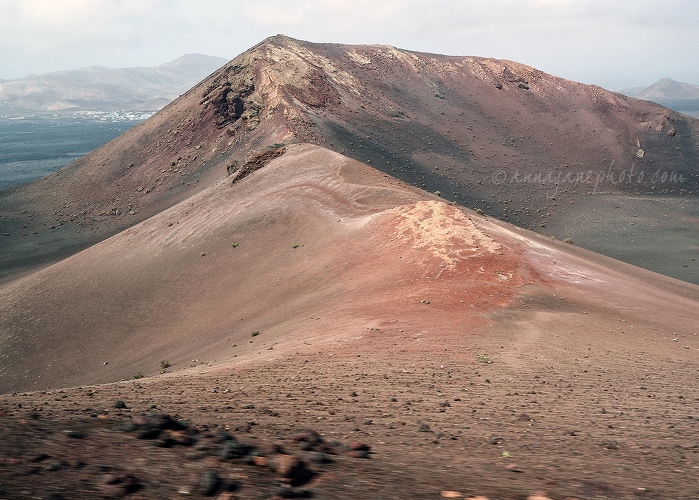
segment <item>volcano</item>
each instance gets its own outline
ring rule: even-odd
[[[699,266],[687,256],[696,253],[693,219],[697,206],[698,121],[655,104],[558,78],[514,62],[472,57],[451,57],[402,51],[389,46],[351,46],[302,42],[279,34],[246,51],[142,125],[41,182],[4,193],[0,202],[4,217],[0,222],[5,249],[0,258],[0,276],[72,253],[143,220],[209,186],[245,160],[249,153],[273,144],[307,142],[339,152],[415,186],[462,205],[563,240],[573,228],[592,227],[599,220],[604,228],[575,236],[575,243],[687,281],[699,281]],[[635,214],[645,218],[641,235],[624,236],[612,246],[599,245],[624,231],[603,231],[618,224],[629,228],[635,221],[616,207],[652,195],[662,206],[647,203]],[[657,249],[654,241],[691,234],[674,248],[682,248],[681,254],[667,254],[668,247]],[[661,232],[669,223],[657,213],[678,210],[669,204],[679,201],[684,206],[681,216],[670,218],[671,234]],[[630,240],[645,252],[618,252]]]
[[[581,205],[597,188],[617,197],[650,197],[654,186],[666,197],[693,197],[696,122],[655,105],[549,76],[513,62],[419,54],[382,46],[317,45],[278,35],[250,49],[147,121],[89,155],[41,181],[3,193],[3,281],[0,285],[0,394],[2,493],[10,496],[69,495],[75,497],[190,494],[336,498],[351,490],[356,497],[533,498],[612,497],[691,498],[699,493],[691,477],[698,433],[694,415],[699,287],[616,260],[531,230],[567,217],[562,205]],[[598,161],[630,168],[652,161],[685,178],[680,191],[670,183],[629,186],[601,179],[598,185],[516,181],[543,168],[573,173]]]

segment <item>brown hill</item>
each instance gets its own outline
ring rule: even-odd
[[[1,391],[39,389],[119,380],[140,372],[154,374],[162,357],[183,366],[192,358],[230,362],[234,355],[256,361],[290,352],[307,340],[324,344],[347,341],[359,330],[430,330],[440,335],[479,328],[484,315],[512,304],[517,297],[563,295],[569,299],[564,309],[590,307],[595,319],[609,301],[616,301],[615,308],[648,327],[659,321],[658,308],[672,320],[672,328],[689,333],[693,326],[698,287],[664,281],[650,273],[643,284],[643,274],[631,266],[621,267],[629,276],[616,272],[613,262],[481,217],[419,191],[341,155],[309,145],[298,145],[237,183],[224,180],[149,219],[71,257],[0,289]],[[265,332],[260,339],[249,337],[252,331]],[[671,293],[659,292],[671,285]]]
[[[3,252],[0,256],[0,275],[54,260],[118,232],[198,192],[224,176],[228,166],[242,165],[250,152],[275,143],[313,142],[367,163],[402,180],[519,225],[545,231],[547,225],[563,226],[586,215],[570,213],[572,203],[588,194],[605,192],[624,193],[646,192],[682,195],[693,203],[697,193],[697,121],[652,104],[555,77],[517,63],[472,57],[453,57],[415,53],[384,46],[350,46],[302,42],[279,35],[262,42],[234,60],[145,123],[43,181],[4,193],[0,200]]]
[[[277,36],[248,51],[148,121],[76,163],[39,182],[2,193],[4,282],[0,286],[0,455],[0,496],[14,498],[172,497],[271,498],[470,498],[696,498],[696,400],[698,287],[634,267],[463,208],[443,198],[478,192],[473,207],[549,224],[563,200],[546,198],[550,184],[494,183],[493,172],[530,165],[529,173],[569,155],[624,159],[644,148],[643,162],[667,147],[668,168],[693,155],[694,122],[644,103],[544,75],[518,65],[487,60],[413,54],[390,48],[314,45]],[[582,206],[583,182],[561,194]],[[442,198],[394,178],[389,173],[442,193]],[[363,158],[386,173],[348,157]],[[521,135],[498,142],[514,129]]]
[[[697,433],[691,403],[699,398],[695,387],[699,287],[650,273],[455,206],[337,153],[307,143],[266,151],[267,160],[247,167],[155,216],[54,265],[0,286],[0,393],[0,493],[11,498],[57,495],[74,498],[101,496],[168,497],[177,492],[200,498],[230,488],[249,498],[340,497],[350,490],[358,498],[412,498],[487,495],[491,498],[585,498],[604,495],[619,498],[692,498],[697,492],[691,473]],[[169,419],[139,416],[163,412],[188,421],[184,431]]]

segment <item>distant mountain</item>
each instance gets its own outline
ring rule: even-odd
[[[226,63],[226,59],[198,54],[191,54],[155,67],[113,69],[101,66],[93,66],[81,69],[56,72],[9,81],[0,81],[0,112],[49,112],[89,110],[118,110],[123,109],[158,110]]]
[[[654,102],[673,110],[699,119],[699,85],[694,85],[676,81],[670,78],[664,78],[648,87],[631,87],[618,90],[617,92],[630,97]]]
[[[658,102],[658,100],[672,100],[699,99],[699,85],[694,85],[680,82],[667,78],[663,78],[635,96],[640,99]]]

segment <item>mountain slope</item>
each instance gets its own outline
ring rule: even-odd
[[[699,288],[654,275],[476,215],[408,186],[341,155],[312,145],[299,145],[233,184],[224,180],[136,226],[44,270],[0,287],[0,392],[100,383],[127,378],[137,372],[153,374],[162,358],[184,367],[194,358],[219,363],[254,363],[292,353],[307,342],[317,345],[351,342],[361,330],[428,331],[447,336],[464,331],[479,331],[489,323],[511,320],[501,312],[514,304],[531,302],[536,309],[558,311],[560,304],[549,304],[551,295],[566,297],[564,311],[585,310],[590,322],[608,322],[608,314],[624,316],[638,328],[672,328],[677,334],[691,332],[699,299]],[[605,310],[612,301],[614,312]]]
[[[145,123],[43,181],[11,191],[0,200],[5,219],[0,220],[6,250],[0,257],[0,271],[47,262],[134,224],[194,194],[243,164],[248,153],[275,143],[310,142],[341,152],[409,183],[522,226],[544,231],[547,225],[576,221],[580,215],[568,213],[572,204],[586,196],[603,192],[674,194],[697,200],[698,122],[654,104],[558,78],[514,62],[472,57],[453,57],[415,53],[384,46],[351,46],[302,42],[281,35],[268,39],[240,55]]]
[[[511,167],[593,152],[586,135],[605,122],[620,129],[599,134],[597,147],[633,148],[662,156],[652,145],[668,147],[665,166],[691,153],[695,122],[658,107],[535,73],[513,63],[502,63],[526,76],[511,77],[492,61],[408,53],[385,47],[320,46],[276,36],[251,49],[144,123],[81,160],[39,182],[0,195],[3,280],[0,285],[0,427],[1,496],[89,498],[135,494],[151,498],[231,496],[257,497],[380,498],[488,497],[493,498],[695,498],[699,492],[691,474],[698,435],[696,421],[699,287],[634,267],[481,214],[444,199],[471,189],[482,197],[470,201],[477,209],[502,206],[503,217],[528,217],[513,201],[524,195],[530,215],[548,223],[553,217],[536,211],[544,185],[502,182],[491,197],[481,174],[492,177],[508,159]],[[548,209],[584,196],[559,182]],[[428,189],[445,186],[441,197],[391,177],[390,172]],[[577,139],[557,130],[563,123],[580,129]],[[505,162],[490,149],[509,147]],[[386,173],[349,157],[365,157]],[[517,130],[518,136],[499,142],[499,135]],[[589,101],[609,100],[602,112]]]
[[[306,497],[339,498],[358,476],[371,483],[356,498],[437,498],[443,490],[487,495],[491,498],[526,498],[534,492],[548,492],[548,498],[637,497],[641,487],[655,498],[694,498],[697,485],[669,472],[690,466],[697,432],[690,408],[699,395],[695,387],[699,341],[696,330],[699,287],[660,276],[455,206],[337,153],[310,144],[298,144],[253,172],[217,183],[181,203],[76,255],[0,288],[0,454],[5,455],[3,493],[11,497],[76,489],[78,498],[93,498],[96,491],[109,492],[113,476],[135,478],[146,496],[161,498],[181,490],[206,499],[201,476],[234,477],[241,496],[295,495],[298,489],[281,489],[272,461],[277,453],[298,456],[313,476],[294,483]],[[155,412],[187,420],[189,441],[163,431],[153,439],[133,426],[156,419]],[[311,429],[336,449],[323,456],[310,454],[297,429]],[[255,444],[255,460],[227,453],[220,439]],[[29,485],[20,480],[33,463],[61,459],[66,467],[37,472]],[[348,453],[341,441],[372,454]],[[104,452],[109,449],[109,476],[105,477]]]
[[[168,63],[151,68],[132,68],[112,69],[100,66],[95,66],[74,70],[62,71],[0,83],[0,112],[52,112],[86,110],[158,110],[228,61],[224,59],[198,54],[190,54]]]

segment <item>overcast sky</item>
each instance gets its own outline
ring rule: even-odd
[[[8,79],[93,65],[113,67],[154,66],[188,53],[201,53],[230,59],[269,36],[282,33],[295,38],[318,42],[389,44],[411,50],[456,55],[477,55],[515,60],[559,76],[612,89],[649,85],[664,77],[699,85],[699,0],[351,0],[67,0],[0,0],[0,78]]]

